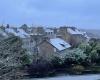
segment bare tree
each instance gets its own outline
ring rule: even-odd
[[[22,57],[26,55],[25,54],[24,49],[22,49],[22,43],[20,38],[16,37],[13,37],[6,39],[0,42],[0,80],[14,80],[19,78],[19,76],[22,77],[20,76],[22,75],[18,75],[19,69],[20,66],[22,66],[23,60],[22,62]]]

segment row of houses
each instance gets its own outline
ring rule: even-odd
[[[63,26],[58,28],[54,27],[53,28],[51,27],[27,27],[27,25],[22,25],[24,26],[17,28],[19,27],[11,27],[8,25],[4,27],[5,26],[2,26],[0,28],[0,33],[1,31],[0,35],[7,35],[7,36],[11,35],[20,36],[18,37],[22,38],[23,42],[23,47],[27,49],[31,54],[37,53],[44,54],[48,53],[50,54],[55,53],[59,53],[64,50],[69,49],[71,47],[75,47],[81,43],[89,40],[89,38],[86,34],[86,33],[81,31],[78,29],[74,27]]]
[[[74,27],[67,27],[53,28],[49,28],[37,27],[33,27],[33,29],[29,31],[30,38],[23,39],[24,44],[24,48],[25,47],[30,51],[32,52],[30,53],[39,53],[43,55],[44,54],[45,56],[48,52],[48,54],[56,53],[60,53],[60,52],[70,48],[73,47],[75,47],[81,43],[89,40],[89,38],[86,34],[86,33],[81,31]]]

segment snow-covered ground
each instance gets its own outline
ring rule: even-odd
[[[62,76],[58,77],[48,78],[36,79],[27,79],[30,80],[100,80],[100,75],[84,75],[82,76]]]

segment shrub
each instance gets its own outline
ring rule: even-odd
[[[81,65],[74,65],[72,68],[72,72],[76,74],[82,74],[82,72],[86,69]]]
[[[29,74],[35,77],[39,77],[48,76],[52,69],[52,66],[50,62],[48,61],[43,57],[38,56],[37,58],[34,58],[32,63],[29,67],[28,70]]]
[[[68,60],[75,63],[78,63],[79,64],[87,58],[86,54],[84,54],[84,53],[81,49],[77,48],[75,49],[73,49],[68,52],[67,53],[65,57],[65,61],[67,61]],[[69,60],[69,59],[70,59],[71,60]],[[80,60],[81,60],[81,61],[80,62]],[[74,63],[72,63],[72,64],[73,64]]]
[[[55,56],[51,61],[51,63],[53,67],[53,68],[58,69],[56,68],[60,68],[63,63],[63,62],[59,57]]]

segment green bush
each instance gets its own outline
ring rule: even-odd
[[[83,61],[87,58],[86,54],[84,54],[83,50],[79,49],[80,48],[77,48],[73,49],[68,52],[67,53],[65,57],[65,60],[71,59],[70,60],[80,64],[81,63],[80,60]]]
[[[54,57],[51,62],[51,64],[52,64],[54,68],[59,68],[63,63],[63,61],[58,57]]]

